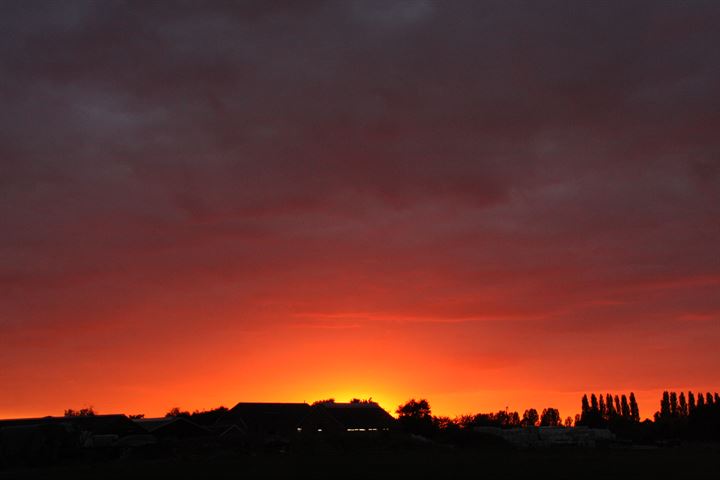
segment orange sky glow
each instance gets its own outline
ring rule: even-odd
[[[720,391],[720,128],[719,18],[702,4],[622,2],[565,7],[548,2],[180,2],[169,9],[156,2],[52,2],[41,8],[21,1],[0,7],[0,301],[0,418],[61,415],[65,409],[92,406],[100,413],[162,415],[173,407],[202,410],[243,401],[307,402],[371,397],[391,412],[409,398],[427,398],[436,416],[553,407],[564,417],[578,414],[583,393],[636,394],[643,419],[658,410],[662,390]]]

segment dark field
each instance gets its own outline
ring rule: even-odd
[[[593,449],[502,450],[488,449],[417,449],[397,451],[353,451],[326,453],[231,453],[178,456],[173,458],[151,459],[118,459],[86,465],[68,465],[59,467],[13,470],[0,472],[1,479],[19,478],[126,479],[149,478],[236,478],[241,479],[264,478],[356,479],[399,478],[530,478],[573,479],[664,478],[686,479],[691,478],[713,479],[720,478],[720,446],[683,447],[648,449]]]

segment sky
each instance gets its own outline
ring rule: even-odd
[[[446,415],[555,406],[563,417],[579,412],[582,393],[636,393],[643,418],[658,410],[661,390],[720,390],[720,105],[720,7],[716,2],[316,1],[174,2],[5,0],[0,9],[0,417],[53,415],[90,405],[101,413],[163,414],[172,407],[203,409],[245,401],[306,401],[371,397],[390,411],[409,398],[428,398],[434,413]]]

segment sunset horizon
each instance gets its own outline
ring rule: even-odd
[[[21,1],[0,1],[0,382],[0,419],[41,418],[88,407],[99,413],[162,417],[173,408],[203,411],[244,402],[307,402],[371,398],[392,415],[410,399],[426,399],[437,418],[556,408],[562,418],[582,419],[582,395],[635,395],[641,418],[600,408],[586,425],[637,435],[643,419],[661,446],[683,436],[661,423],[671,417],[694,434],[690,411],[659,414],[664,392],[718,392],[720,384],[720,10],[715,2],[413,1]]]

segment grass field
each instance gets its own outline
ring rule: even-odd
[[[710,479],[720,478],[720,446],[684,447],[655,449],[556,449],[534,450],[472,449],[447,449],[429,448],[392,451],[363,451],[286,453],[235,453],[227,451],[219,454],[181,455],[171,458],[152,459],[126,458],[97,463],[46,468],[22,469],[0,472],[0,479],[66,478],[71,479],[134,479],[145,478],[250,479],[259,478],[282,479],[294,478],[325,479],[482,478],[493,479],[507,478],[594,479],[643,478]]]

